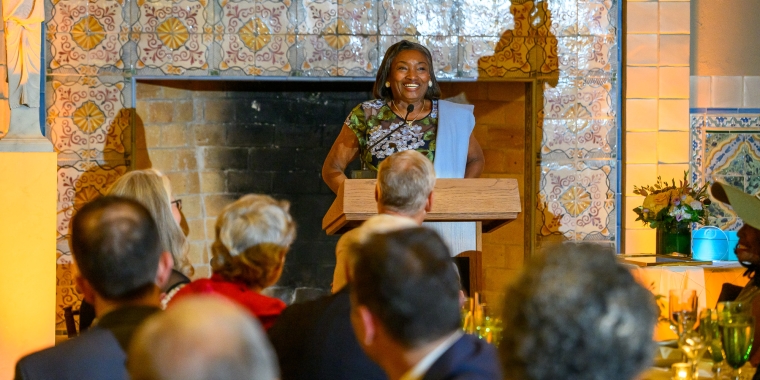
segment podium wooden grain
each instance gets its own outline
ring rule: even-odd
[[[435,186],[433,207],[426,217],[426,222],[480,222],[483,234],[490,232],[514,220],[522,210],[517,180],[502,178],[478,178],[476,179],[438,179]],[[340,186],[336,199],[324,217],[322,226],[328,235],[343,233],[358,226],[365,220],[377,213],[375,194],[376,179],[348,179]]]

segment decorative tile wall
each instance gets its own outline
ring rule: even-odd
[[[59,228],[59,264],[69,263],[65,223],[77,206],[76,199],[87,199],[103,191],[109,183],[133,164],[132,137],[135,115],[132,97],[134,77],[208,78],[265,76],[287,78],[312,77],[374,77],[387,47],[403,38],[426,44],[433,54],[436,75],[443,80],[536,80],[541,89],[537,137],[541,151],[536,180],[542,202],[538,207],[537,240],[554,239],[617,241],[618,160],[619,70],[618,20],[621,6],[617,0],[559,0],[555,1],[497,0],[46,0],[46,127],[59,154]],[[59,294],[70,288],[61,279]],[[69,273],[61,267],[59,280]]]
[[[513,66],[501,65],[506,73],[523,73],[524,67],[536,68],[543,87],[543,109],[539,115],[540,161],[537,171],[538,190],[536,223],[539,242],[558,238],[575,241],[597,241],[615,244],[618,230],[618,154],[617,97],[618,85],[617,2],[585,3],[554,2],[538,4],[538,21],[527,25],[520,21],[525,15],[512,8],[515,22],[515,34],[547,36],[534,39],[504,35],[498,44],[503,44],[506,37],[511,38],[512,47],[519,46],[541,52],[534,58],[528,55],[526,66],[518,58],[507,61]],[[510,48],[515,57],[524,56],[519,49]],[[524,41],[520,46],[515,41]]]
[[[697,183],[714,182],[719,181],[736,187],[756,196],[760,195],[760,77],[750,76],[720,76],[706,77],[694,76],[690,78],[692,97],[690,112],[690,167],[693,181]],[[708,207],[710,224],[726,230],[738,230],[743,224],[731,207],[715,201]]]

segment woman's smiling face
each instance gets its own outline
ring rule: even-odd
[[[393,60],[388,78],[394,101],[409,104],[418,103],[423,100],[428,88],[428,83],[430,80],[430,66],[424,54],[416,50],[403,50]]]
[[[752,263],[753,264],[760,264],[760,230],[754,228],[746,224],[738,231],[739,242],[735,249],[735,252],[739,261]]]

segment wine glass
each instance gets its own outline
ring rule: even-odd
[[[697,365],[699,360],[711,345],[712,335],[703,335],[696,331],[692,330],[686,330],[680,335],[678,342],[678,346],[687,358],[690,366],[693,379],[697,379],[698,377]]]
[[[721,331],[723,351],[727,364],[732,368],[731,379],[735,380],[739,380],[739,373],[738,369],[748,361],[753,341],[754,329],[754,317],[748,314],[735,314],[728,312],[723,312],[718,315],[718,323]]]
[[[468,334],[472,334],[475,332],[474,313],[474,299],[469,296],[461,307],[462,328],[464,332]]]
[[[697,319],[697,312],[698,300],[696,290],[692,289],[669,290],[669,316],[672,330],[678,335],[679,339],[685,332],[693,329]]]
[[[718,313],[716,309],[704,309],[700,314],[700,321],[698,329],[699,334],[703,336],[707,344],[707,349],[713,362],[712,371],[716,379],[721,368],[721,364],[724,360],[722,349],[721,338],[718,323]]]

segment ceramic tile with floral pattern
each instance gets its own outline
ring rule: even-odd
[[[297,39],[299,59],[299,68],[305,75],[320,76],[327,76],[338,75],[339,71],[338,64],[337,50],[335,46],[340,46],[348,42],[338,39],[338,35],[331,35],[329,41],[326,36],[308,35],[298,35]]]
[[[466,77],[499,77],[500,71],[495,68],[493,62],[495,62],[494,52],[500,39],[499,37],[458,37],[459,47],[460,45],[458,62],[459,72],[459,76]]]
[[[379,2],[374,0],[345,0],[338,3],[338,17],[345,23],[348,34],[359,35],[378,35],[378,22]]]
[[[325,35],[325,40],[336,48],[339,73],[339,75],[350,76],[372,76],[376,71],[378,67],[378,36],[372,36],[366,37],[339,35]]]
[[[578,171],[575,166],[542,166],[542,176],[540,182],[539,201],[538,205],[543,222],[540,231],[541,235],[560,234],[570,240],[582,240],[593,234],[596,239],[613,236],[614,230],[610,229],[608,224],[614,210],[615,193],[611,188],[610,176],[612,169],[611,164],[595,168],[586,168]]]
[[[330,34],[335,32],[326,30],[331,26],[335,28],[335,23],[338,19],[338,0],[303,0],[298,3],[299,7],[297,11],[298,29],[298,34]],[[349,34],[344,20],[343,29],[340,34]]]

